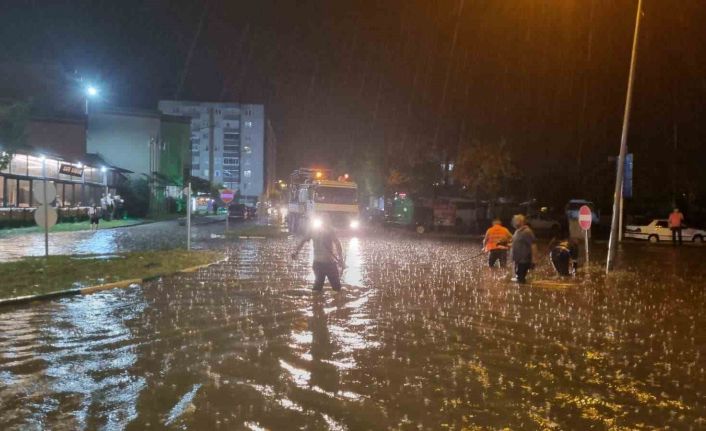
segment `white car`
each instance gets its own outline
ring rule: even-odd
[[[672,233],[668,226],[668,221],[665,219],[656,219],[646,225],[628,225],[625,227],[624,238],[645,239],[652,243],[656,243],[660,241],[672,241]],[[706,231],[685,226],[682,230],[682,237],[684,241],[702,242],[706,242]]]

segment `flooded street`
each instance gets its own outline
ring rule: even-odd
[[[388,237],[345,239],[344,293],[336,294],[326,287],[322,294],[312,293],[308,246],[298,262],[289,261],[293,240],[252,240],[229,243],[228,261],[205,270],[129,288],[0,310],[0,430],[146,429],[246,430],[489,429],[619,430],[624,429],[706,429],[706,283],[702,249],[624,245],[622,270],[607,280],[598,274],[563,287],[518,286],[485,269],[482,258],[458,262],[479,252],[478,243]],[[532,279],[550,279],[547,266],[534,272]]]

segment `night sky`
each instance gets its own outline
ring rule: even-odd
[[[617,154],[637,0],[601,1],[597,0],[297,1],[32,1],[4,0],[0,22],[0,62],[41,62],[61,65],[66,74],[73,70],[106,88],[103,104],[154,108],[160,98],[264,103],[279,140],[279,174],[284,177],[292,167],[315,163],[337,165],[337,155],[383,149],[384,166],[409,162],[435,151],[452,152],[473,139],[489,142],[505,140],[516,161],[526,174],[523,186],[527,195],[554,194],[565,183],[597,193],[610,189],[615,178],[608,157]],[[635,191],[656,199],[670,195],[674,188],[704,193],[703,144],[706,133],[706,1],[644,0],[632,123],[629,140],[630,150],[635,153]],[[185,77],[184,68],[199,27],[200,31]]]

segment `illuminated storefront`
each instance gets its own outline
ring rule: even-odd
[[[33,199],[34,190],[42,185],[45,178],[56,185],[57,193],[55,205],[61,208],[78,208],[99,205],[101,197],[106,193],[114,194],[117,183],[120,179],[122,170],[106,164],[99,164],[100,159],[93,155],[87,155],[84,160],[74,161],[66,161],[58,157],[42,156],[35,154],[18,153],[14,155],[8,166],[0,172],[0,208],[5,209],[9,208],[30,209],[35,207],[36,203]]]

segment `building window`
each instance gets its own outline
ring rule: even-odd
[[[28,208],[32,206],[31,197],[31,182],[28,180],[18,180],[18,187],[19,191],[18,196],[18,207],[24,208]]]
[[[74,206],[76,203],[76,195],[74,189],[74,185],[72,184],[64,184],[64,193],[62,197],[63,197],[63,206],[69,206],[67,207]]]
[[[236,158],[224,158],[223,163],[225,165],[238,166],[239,164],[239,160]]]
[[[245,127],[251,128],[252,126],[253,128],[253,122],[251,121],[245,121],[244,123]]]
[[[6,206],[11,207],[17,207],[17,180],[8,178],[6,181]]]
[[[12,160],[10,164],[10,173],[17,175],[21,175],[26,176],[27,174],[27,155],[15,155]]]
[[[59,174],[59,162],[55,160],[51,160],[47,159],[45,162],[46,176],[49,178],[58,178]]]
[[[240,134],[236,132],[227,132],[229,133],[224,133],[223,136],[224,140],[237,140],[240,138]]]
[[[42,167],[43,163],[41,159],[33,156],[28,156],[28,175],[35,177],[43,177],[43,171]]]
[[[251,178],[252,176],[252,171],[250,170],[244,170],[243,173],[243,177],[246,178]]]
[[[251,147],[246,145],[247,146],[243,146],[243,152],[246,154],[250,154],[252,153],[252,149]]]

